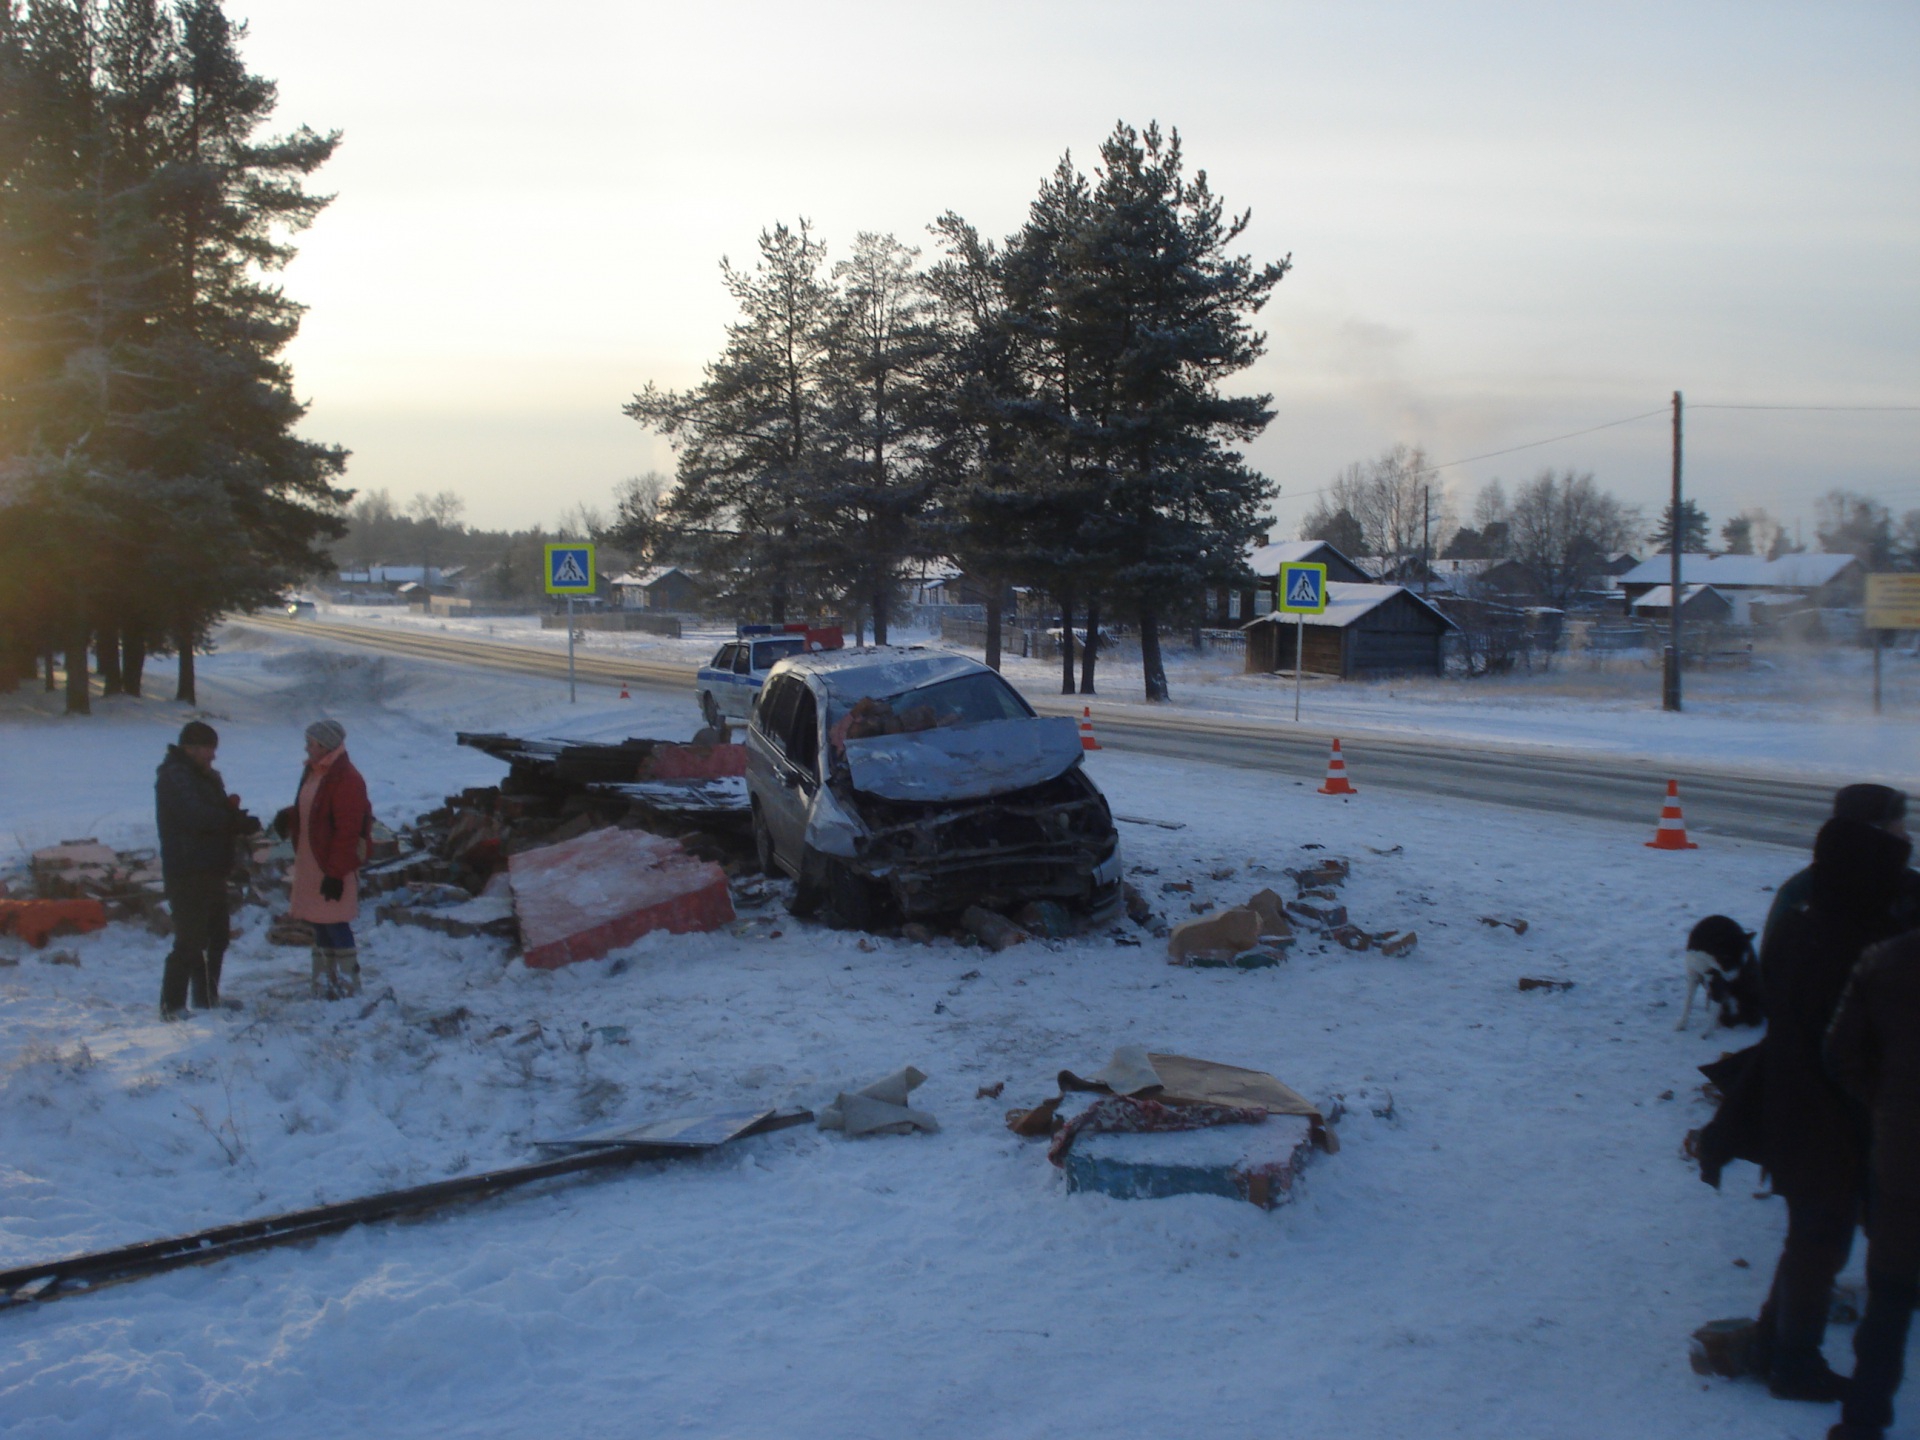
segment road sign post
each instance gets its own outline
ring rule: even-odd
[[[1877,716],[1882,710],[1882,653],[1887,632],[1895,630],[1920,630],[1920,573],[1883,573],[1869,575],[1866,580],[1864,621],[1873,649],[1873,710]]]
[[[1304,615],[1323,613],[1327,607],[1327,567],[1324,563],[1283,562],[1276,583],[1276,607],[1279,612],[1294,614],[1296,622],[1294,721],[1300,720],[1302,674],[1304,667]]]
[[[576,703],[574,600],[576,596],[595,594],[597,589],[593,544],[562,542],[545,546],[544,590],[547,594],[565,596],[567,604],[567,642],[570,703]]]

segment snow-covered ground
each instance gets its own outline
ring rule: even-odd
[[[1842,783],[1868,776],[1920,788],[1920,651],[1889,649],[1883,656],[1883,714],[1871,713],[1871,655],[1862,649],[1781,648],[1760,653],[1751,666],[1686,673],[1683,712],[1662,713],[1657,657],[1636,655],[1558,657],[1549,672],[1472,680],[1417,678],[1342,683],[1309,677],[1303,690],[1302,724],[1347,735],[1414,735],[1474,744],[1595,752],[1769,773],[1790,766],[1794,774]],[[1244,675],[1240,651],[1228,647],[1202,654],[1174,646],[1166,652],[1175,710],[1291,724],[1294,697],[1291,676]],[[470,639],[565,649],[565,631],[540,631],[537,617],[438,619],[394,607],[324,607],[324,619],[388,627],[418,628]],[[585,652],[699,665],[731,634],[716,627],[675,638],[588,631]],[[1097,709],[1142,705],[1139,661],[1116,657],[1099,664]],[[1059,696],[1059,663],[1007,658],[1002,671],[1033,697]],[[928,632],[902,631],[893,637],[906,643],[941,643]]]
[[[1102,937],[989,952],[825,932],[769,909],[729,934],[646,938],[602,962],[530,973],[498,943],[363,923],[366,997],[337,1005],[305,999],[306,955],[265,945],[262,911],[245,915],[225,982],[244,1010],[163,1026],[154,1016],[163,943],[127,926],[66,943],[77,968],[14,946],[0,989],[0,1266],[526,1160],[530,1138],[597,1122],[830,1096],[911,1062],[932,1076],[914,1100],[942,1121],[939,1135],[853,1141],[805,1128],[740,1143],[693,1162],[635,1170],[0,1314],[0,1433],[40,1436],[403,1436],[994,1437],[1111,1435],[1816,1437],[1836,1416],[1689,1372],[1687,1332],[1758,1306],[1784,1219],[1742,1165],[1716,1194],[1677,1155],[1682,1133],[1705,1118],[1693,1066],[1735,1043],[1675,1032],[1685,929],[1713,909],[1755,924],[1798,853],[1725,840],[1682,854],[1649,851],[1635,828],[1375,793],[1341,802],[1288,782],[1107,751],[1087,758],[1118,810],[1186,825],[1122,828],[1142,888],[1191,878],[1201,899],[1238,900],[1302,858],[1350,856],[1346,903],[1367,928],[1417,927],[1420,948],[1398,961],[1305,943],[1277,970],[1176,970],[1152,941],[1128,948]],[[303,725],[323,709],[343,719],[380,816],[397,821],[501,767],[451,742],[454,728],[685,735],[692,706],[552,685],[230,634],[201,672],[228,784],[265,811],[291,799]],[[1048,1096],[1060,1067],[1096,1067],[1125,1042],[1267,1069],[1313,1098],[1391,1092],[1391,1119],[1358,1105],[1292,1205],[1272,1213],[1210,1197],[1132,1203],[1067,1193],[1039,1147],[1005,1131],[1003,1110]],[[151,844],[151,769],[187,711],[166,701],[106,701],[93,719],[65,720],[25,689],[0,701],[0,832],[24,848],[79,835]],[[1522,975],[1572,979],[1570,992],[1518,992]],[[1477,923],[1486,914],[1528,918],[1525,937]]]

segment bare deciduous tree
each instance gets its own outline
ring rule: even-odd
[[[1421,448],[1398,445],[1378,458],[1349,465],[1332,482],[1302,523],[1301,534],[1317,538],[1340,527],[1339,517],[1344,511],[1358,526],[1365,554],[1397,562],[1421,556],[1429,545],[1436,555],[1444,538],[1452,529],[1450,499]]]
[[[1590,473],[1544,471],[1518,489],[1511,506],[1509,520],[1513,557],[1531,573],[1543,599],[1553,606],[1564,606],[1607,557],[1630,546],[1645,524],[1639,511],[1599,488]]]

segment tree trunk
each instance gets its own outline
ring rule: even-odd
[[[175,701],[197,705],[197,698],[194,653],[194,637],[192,627],[183,625],[176,634],[178,649],[178,679]]]
[[[1166,701],[1169,697],[1169,690],[1160,643],[1157,614],[1150,609],[1142,611],[1140,618],[1140,637],[1145,697],[1150,702]]]
[[[784,624],[786,619],[786,590],[783,582],[775,586],[771,596],[771,609],[770,622],[777,627]]]
[[[1062,665],[1062,693],[1069,695],[1076,693],[1075,676],[1075,640],[1073,626],[1074,607],[1072,591],[1065,591],[1060,598],[1060,622],[1061,634],[1060,645]]]
[[[91,636],[83,618],[72,622],[65,649],[66,671],[66,698],[65,713],[72,715],[87,715],[91,714],[88,655]]]
[[[884,582],[875,588],[872,597],[872,625],[875,645],[885,645],[889,643],[889,610],[888,585]]]
[[[97,668],[103,683],[103,697],[121,694],[124,690],[120,650],[121,634],[118,626],[107,626],[98,631],[96,637]]]
[[[997,672],[1001,669],[1002,649],[1002,604],[1000,586],[995,582],[989,585],[989,594],[986,604],[986,630],[984,663],[990,668]]]
[[[1099,637],[1100,607],[1099,601],[1096,597],[1089,600],[1086,613],[1088,637],[1083,649],[1081,669],[1080,693],[1084,695],[1095,695],[1095,672],[1100,643]]]
[[[144,632],[137,628],[129,628],[123,634],[122,667],[122,681],[126,695],[138,698],[142,695],[143,674],[146,657],[146,641]]]

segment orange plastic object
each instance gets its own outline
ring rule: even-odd
[[[12,932],[36,947],[43,947],[61,926],[71,926],[73,933],[87,933],[105,928],[107,919],[103,905],[98,900],[84,899],[60,900],[37,900],[0,900],[0,933]]]

